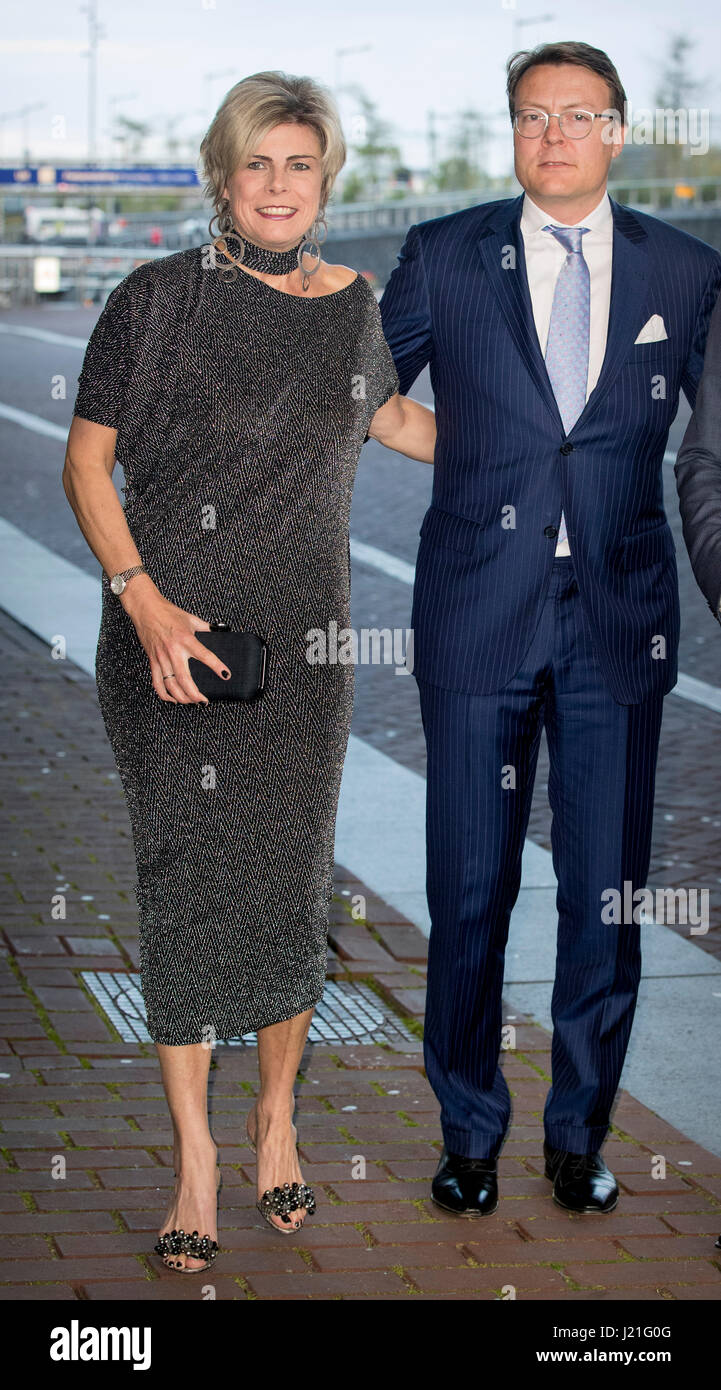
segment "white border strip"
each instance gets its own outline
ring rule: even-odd
[[[50,660],[52,647],[64,650],[66,658],[94,677],[94,664],[101,610],[101,582],[37,542],[0,517],[0,547],[4,562],[0,569],[0,606],[20,623],[48,643]]]

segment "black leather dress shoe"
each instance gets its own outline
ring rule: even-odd
[[[617,1206],[619,1193],[615,1178],[598,1152],[591,1154],[578,1154],[554,1148],[544,1141],[545,1174],[553,1183],[553,1198],[557,1205],[567,1210],[578,1212],[610,1212]]]
[[[432,1182],[431,1193],[433,1203],[445,1210],[455,1214],[473,1216],[491,1214],[498,1206],[497,1159],[475,1159],[449,1153],[444,1146],[438,1168]]]

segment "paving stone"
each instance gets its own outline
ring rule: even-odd
[[[331,924],[329,928],[329,938],[338,955],[344,960],[349,959],[372,963],[376,966],[387,966],[393,961],[388,951],[376,941],[367,928],[358,924],[342,922]]]
[[[80,1281],[84,1279],[130,1279],[137,1271],[142,1282],[146,1278],[138,1262],[127,1256],[110,1256],[100,1257],[57,1259],[40,1259],[36,1258],[3,1260],[0,1272],[0,1284],[26,1283],[30,1281],[49,1280]]]
[[[137,969],[132,849],[124,804],[90,679],[70,680],[48,667],[45,647],[0,614],[0,650],[10,675],[0,695],[0,745],[12,735],[20,707],[31,710],[34,741],[26,749],[65,748],[68,780],[43,780],[42,800],[19,790],[20,780],[32,781],[22,760],[0,762],[0,797],[27,809],[10,830],[18,855],[5,858],[11,892],[2,940],[20,976],[0,954],[0,1070],[10,1073],[0,1091],[3,1161],[0,1177],[0,1232],[9,1238],[0,1299],[196,1301],[205,1284],[226,1300],[497,1301],[502,1285],[513,1284],[519,1300],[599,1302],[719,1299],[721,1276],[714,1240],[721,1230],[721,1161],[622,1092],[614,1109],[614,1127],[603,1149],[624,1188],[618,1208],[606,1217],[572,1216],[555,1207],[542,1171],[542,1113],[548,1086],[529,1062],[550,1072],[550,1036],[531,1020],[517,1018],[517,1051],[502,1053],[501,1064],[514,1096],[514,1121],[500,1158],[501,1201],[493,1217],[473,1220],[444,1215],[429,1198],[442,1143],[438,1104],[423,1074],[423,1040],[413,1037],[401,1045],[317,1044],[305,1048],[297,1114],[304,1175],[315,1186],[319,1210],[287,1244],[264,1226],[255,1209],[255,1162],[243,1138],[244,1120],[258,1087],[256,1050],[215,1048],[210,1079],[212,1124],[225,1172],[218,1219],[222,1255],[197,1283],[166,1272],[151,1250],[172,1188],[172,1131],[153,1047],[119,1042],[93,1008],[73,972]],[[400,1010],[422,1017],[427,943],[417,929],[340,865],[336,865],[329,976],[357,983],[367,975]],[[698,832],[696,804],[685,818],[684,854],[709,867],[717,853],[711,831]],[[48,902],[59,881],[74,885],[68,899],[73,916],[58,933],[48,927]],[[408,732],[399,731],[399,749],[422,772],[409,704]],[[652,1154],[667,1157],[667,1178],[660,1184],[650,1178]],[[122,950],[100,929],[98,906],[110,913]],[[62,1184],[49,1175],[52,1154],[63,1154],[69,1167]],[[408,682],[395,683],[392,708],[417,698]],[[356,893],[365,898],[365,921],[350,918],[345,906]],[[359,1153],[366,1159],[366,1179],[352,1179],[352,1162]],[[701,779],[711,759],[698,738]],[[669,838],[661,828],[659,866]],[[44,1031],[47,1014],[60,1042]],[[47,1013],[40,1015],[25,983]]]
[[[721,1271],[708,1259],[701,1259],[691,1261],[681,1259],[677,1261],[641,1260],[630,1262],[577,1264],[572,1260],[564,1266],[564,1272],[578,1284],[583,1286],[598,1285],[605,1287],[621,1288],[636,1284],[656,1284],[670,1278],[679,1283],[704,1284],[716,1285],[721,1291]]]
[[[391,924],[375,923],[376,928],[386,948],[396,960],[401,961],[423,964],[427,961],[428,947],[428,941],[416,927],[397,923]]]

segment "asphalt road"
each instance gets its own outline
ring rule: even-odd
[[[83,350],[98,311],[60,305],[7,311],[0,314],[1,405],[41,418],[62,433],[51,438],[16,420],[0,418],[1,515],[35,540],[95,576],[99,569],[78,528],[61,486],[65,433],[69,426]],[[672,695],[666,702],[655,824],[653,869],[665,884],[673,880],[710,886],[714,929],[696,944],[721,955],[720,913],[714,908],[721,872],[718,808],[721,759],[721,715]],[[351,520],[352,537],[414,564],[420,524],[431,495],[432,467],[408,460],[371,441],[363,449],[358,468]],[[413,771],[424,772],[425,754],[415,682],[385,665],[358,665],[356,675],[356,698],[353,732]],[[682,614],[680,670],[713,686],[721,686],[721,635],[693,578],[683,544],[672,463],[663,466],[667,513],[676,539]],[[352,626],[406,629],[410,623],[411,587],[376,568],[354,562],[352,578]],[[530,837],[549,848],[550,817],[545,794],[545,746],[539,766]],[[683,397],[667,444],[670,452],[679,446],[690,412]],[[433,400],[426,372],[416,382],[413,395],[429,403]],[[59,335],[56,342],[33,336],[37,331]]]

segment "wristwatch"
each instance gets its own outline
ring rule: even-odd
[[[148,573],[144,565],[139,565],[113,575],[109,582],[113,594],[119,596],[124,590],[129,580],[134,576],[141,573]]]

